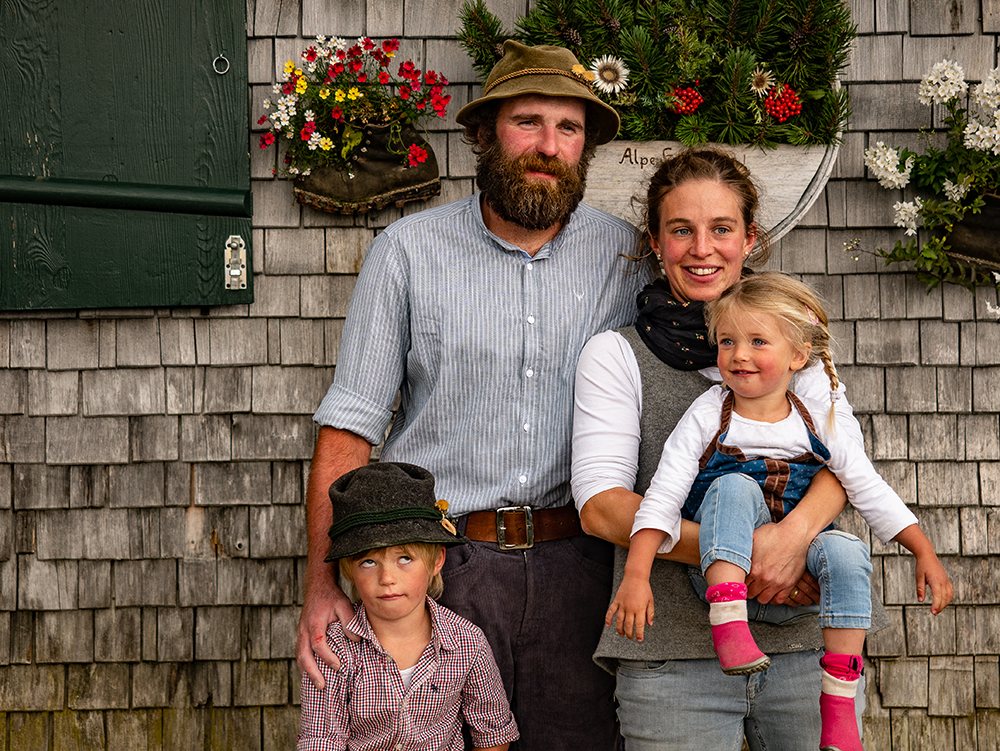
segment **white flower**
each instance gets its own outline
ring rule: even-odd
[[[311,121],[315,120],[315,113],[311,109],[304,111],[304,116],[307,121]]]
[[[608,55],[595,60],[591,68],[595,76],[594,86],[604,93],[609,94],[616,94],[625,89],[628,82],[629,70],[621,59]]]
[[[945,103],[967,91],[968,85],[964,79],[964,71],[956,62],[944,60],[933,66],[931,70],[919,85],[919,99],[921,103],[929,106],[935,103]]]
[[[865,150],[865,163],[884,189],[904,188],[909,182],[914,159],[911,155],[907,160],[902,171],[899,167],[899,154],[895,149],[886,146],[883,142],[879,141],[876,146]]]
[[[995,272],[991,272],[997,284],[1000,285],[1000,273],[993,271]]]
[[[273,105],[269,99],[265,99],[262,104],[263,108],[268,109]]]
[[[949,178],[944,181],[944,191],[950,201],[958,203],[966,195],[974,179],[970,176],[964,176],[957,184],[952,182]]]
[[[970,116],[969,121],[964,131],[964,145],[968,148],[979,151],[991,151],[995,155],[1000,155],[1000,127],[997,123],[997,118],[994,118],[994,125],[987,125],[981,122],[974,116]]]
[[[984,300],[988,313],[994,317],[1000,320],[1000,306],[994,305],[988,300]],[[998,276],[997,275],[994,271],[994,276]]]
[[[917,221],[919,217],[919,212],[923,205],[921,198],[917,198],[912,202],[896,202],[893,207],[896,213],[894,220],[895,225],[905,228],[905,234],[909,236],[917,235]]]
[[[313,131],[307,143],[309,149],[315,151],[319,146],[320,140],[324,137],[317,131]]]
[[[760,98],[764,97],[774,85],[774,78],[771,72],[762,67],[758,67],[751,75],[750,82],[750,89]]]
[[[994,110],[1000,109],[1000,68],[994,68],[988,72],[984,80],[973,88],[973,93],[976,103],[982,107]]]

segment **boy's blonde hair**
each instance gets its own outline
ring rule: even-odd
[[[423,562],[428,572],[432,571],[444,546],[440,544],[421,542],[412,542],[397,546],[404,550],[409,557]],[[375,550],[382,550],[386,548],[379,548],[359,553],[355,555],[338,559],[341,576],[350,584],[350,590],[347,594],[354,603],[358,603],[360,599],[354,582],[352,564],[361,559],[368,557]],[[431,597],[436,600],[443,592],[443,581],[440,571],[429,579],[427,593]]]
[[[831,404],[828,420],[829,428],[833,430],[835,412],[833,402],[838,399],[839,378],[832,360],[829,321],[821,300],[809,286],[785,274],[774,272],[763,272],[743,277],[727,290],[716,300],[706,303],[706,311],[709,339],[712,344],[717,344],[716,334],[719,323],[723,318],[738,313],[769,314],[777,320],[782,331],[794,348],[801,349],[808,343],[811,347],[806,367],[820,360],[831,384]]]

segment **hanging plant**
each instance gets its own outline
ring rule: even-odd
[[[567,47],[595,74],[595,92],[621,114],[623,140],[678,140],[690,146],[709,141],[734,145],[747,144],[772,147],[778,144],[819,145],[837,143],[849,117],[848,93],[836,85],[837,75],[847,65],[850,46],[857,33],[844,0],[539,0],[535,8],[518,20],[516,32],[508,32],[482,0],[468,0],[462,8],[459,39],[483,80],[502,54],[502,43],[509,37],[530,45],[551,44]]]
[[[907,240],[897,242],[892,250],[879,249],[874,251],[888,262],[912,262],[919,279],[931,289],[943,281],[961,284],[972,290],[976,285],[1000,283],[1000,251],[997,240],[1000,229],[1000,142],[1000,68],[991,69],[984,80],[972,89],[972,108],[963,107],[969,89],[962,67],[953,61],[944,60],[934,65],[919,85],[917,93],[920,102],[928,106],[943,104],[947,113],[944,120],[947,141],[943,150],[930,146],[921,155],[904,148],[898,151],[880,141],[865,151],[865,164],[883,188],[897,190],[913,183],[920,193],[911,200],[894,202],[895,224],[903,229]],[[924,230],[922,243],[917,240],[920,227]],[[933,130],[923,133],[923,137],[933,136]]]

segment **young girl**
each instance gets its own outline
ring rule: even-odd
[[[708,588],[704,596],[709,603],[713,643],[724,672],[738,676],[767,669],[770,661],[757,647],[748,628],[745,577],[749,573],[754,528],[782,518],[800,499],[813,475],[825,465],[837,476],[855,507],[881,540],[898,542],[916,555],[917,600],[923,601],[927,585],[933,592],[932,613],[937,614],[952,600],[953,588],[930,543],[903,502],[876,472],[859,443],[837,433],[832,402],[838,398],[839,381],[830,356],[828,321],[819,301],[807,286],[782,274],[766,273],[745,277],[707,306],[709,337],[718,344],[718,366],[725,386],[714,386],[693,403],[667,440],[656,472],[635,519],[624,578],[605,618],[608,626],[614,622],[619,633],[641,641],[645,624],[652,624],[654,611],[649,576],[656,552],[669,552],[678,541],[682,517],[699,522],[701,563]],[[854,536],[832,528],[819,534],[810,546],[806,569],[820,582],[820,620],[826,652],[822,659],[821,748],[842,751],[862,751],[853,703],[862,665],[861,650],[871,617],[868,548]],[[787,391],[793,374],[821,359],[831,384],[831,404],[805,403]],[[829,414],[823,425],[813,422],[813,415]]]

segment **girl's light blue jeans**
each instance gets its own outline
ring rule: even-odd
[[[831,529],[818,534],[808,548],[806,567],[820,585],[819,622],[820,628],[869,628],[871,615],[870,573],[872,569],[867,545],[854,535],[839,530]],[[772,521],[760,488],[756,481],[741,473],[721,476],[711,484],[694,519],[700,526],[701,572],[717,560],[731,562],[749,573],[754,529]],[[748,602],[748,619],[781,624],[816,611],[816,606],[763,605],[752,600]],[[703,599],[707,584],[697,569],[692,569],[692,581]]]

